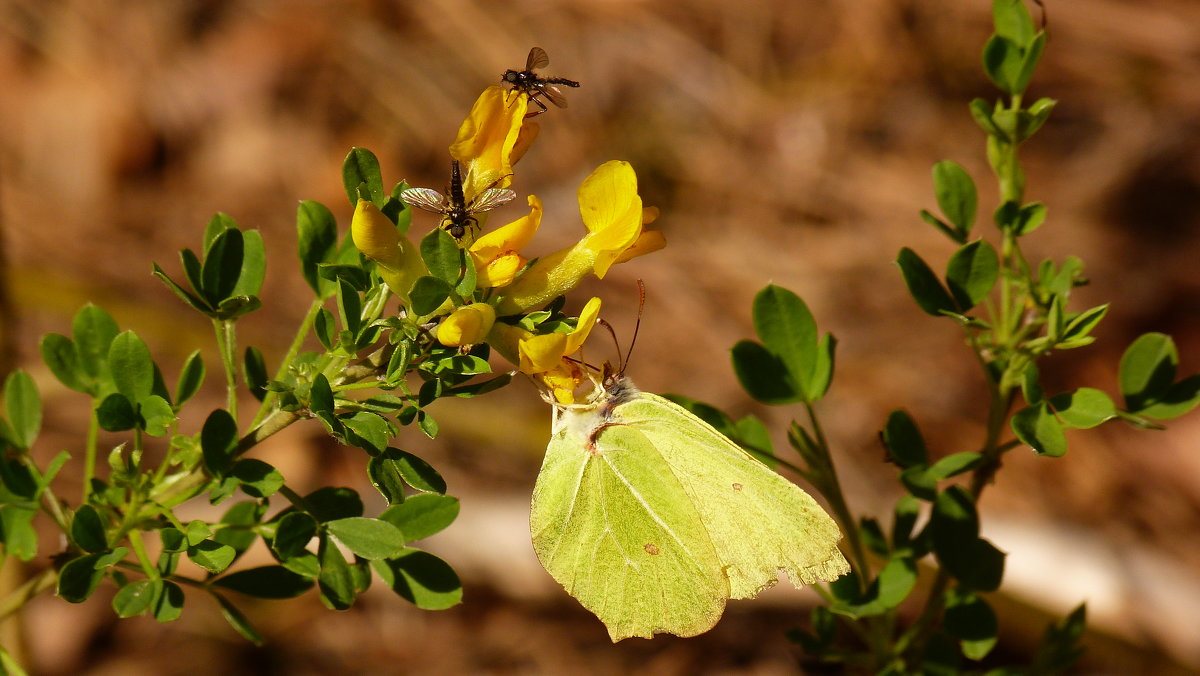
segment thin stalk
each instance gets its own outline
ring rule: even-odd
[[[57,571],[51,568],[43,571],[12,591],[0,601],[0,621],[3,621],[19,610],[33,597],[53,587],[57,579]]]
[[[80,500],[80,504],[86,503],[88,495],[95,472],[97,454],[99,425],[96,410],[98,402],[93,398],[92,405],[92,411],[89,419],[86,442],[82,487],[82,494]]]
[[[285,379],[293,361],[303,345],[314,322],[324,304],[324,300],[316,297],[312,302],[277,370],[273,380],[281,381]],[[251,424],[252,428],[258,426],[270,411],[279,393],[272,391],[268,391]]]
[[[159,573],[156,567],[150,559],[140,530],[135,529],[128,532],[128,537],[134,552],[142,568],[142,570],[149,580],[155,580],[159,578]]]
[[[822,471],[826,478],[822,483],[821,489],[837,519],[842,525],[849,540],[854,567],[859,574],[860,585],[870,578],[867,560],[857,525],[849,509],[840,485],[828,446],[814,409],[811,404],[805,403],[812,429],[825,466]]]
[[[236,333],[235,322],[228,320],[214,320],[213,321],[217,344],[226,378],[227,402],[227,408],[236,425],[237,419],[237,371],[236,348]]]

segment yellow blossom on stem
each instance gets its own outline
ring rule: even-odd
[[[416,278],[429,274],[418,250],[376,206],[367,200],[359,199],[351,222],[351,236],[356,247],[368,258],[376,263],[379,274],[393,292],[407,304],[408,295]]]
[[[461,126],[455,141],[450,147],[450,155],[464,166],[463,190],[467,200],[491,187],[506,187],[510,184],[513,171],[512,166],[525,152],[536,135],[537,125],[524,125],[527,103],[524,96],[509,96],[509,91],[499,86],[489,86],[479,97]]]
[[[493,308],[486,303],[475,303],[458,309],[442,320],[437,330],[437,339],[443,346],[454,347],[481,343],[491,330],[496,316]]]
[[[644,209],[637,188],[636,175],[628,162],[610,161],[597,168],[580,186],[578,194],[581,216],[588,233],[573,246],[540,258],[505,289],[496,309],[501,316],[517,314],[542,305],[574,288],[590,273],[602,279],[613,264],[662,248],[666,243],[660,233],[642,232],[647,213],[652,219],[658,211]]]
[[[475,263],[478,288],[487,288],[500,287],[511,283],[516,273],[525,266],[527,259],[520,255],[520,251],[532,238],[538,229],[543,211],[541,201],[535,196],[529,195],[527,199],[531,209],[529,214],[480,237],[470,246],[469,251]]]
[[[488,337],[488,343],[509,360],[519,365],[519,370],[534,377],[558,403],[574,403],[574,390],[584,381],[584,374],[578,363],[568,358],[581,348],[598,318],[601,302],[599,298],[591,298],[581,312],[575,329],[569,333],[534,334],[522,328],[501,322],[496,323]]]

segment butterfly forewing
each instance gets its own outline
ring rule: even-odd
[[[444,213],[449,207],[447,200],[442,194],[435,190],[428,188],[409,188],[401,192],[401,199],[409,205],[428,211],[436,213]]]
[[[535,46],[530,51],[528,55],[525,70],[529,71],[544,68],[548,66],[550,62],[547,52],[543,49]]]
[[[516,197],[516,193],[510,189],[500,188],[489,188],[476,195],[467,208],[467,213],[478,213],[488,211],[510,201]]]

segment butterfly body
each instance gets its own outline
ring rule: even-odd
[[[605,623],[614,642],[630,636],[651,637],[655,632],[691,636],[709,630],[719,619],[728,598],[750,598],[776,583],[780,569],[797,585],[835,579],[849,569],[836,544],[841,535],[835,523],[807,493],[754,458],[692,413],[657,395],[641,392],[626,378],[617,376],[587,404],[560,408],[533,496],[531,527],[535,551],[550,574]]]

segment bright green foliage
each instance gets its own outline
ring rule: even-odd
[[[775,582],[781,568],[795,584],[834,579],[848,570],[836,544],[841,533],[812,498],[686,410],[662,398],[638,391],[623,378],[585,407],[561,409],[534,492],[531,521],[535,551],[550,574],[607,626],[612,641],[664,632],[687,637],[706,631],[718,621],[728,598],[751,598]]]

